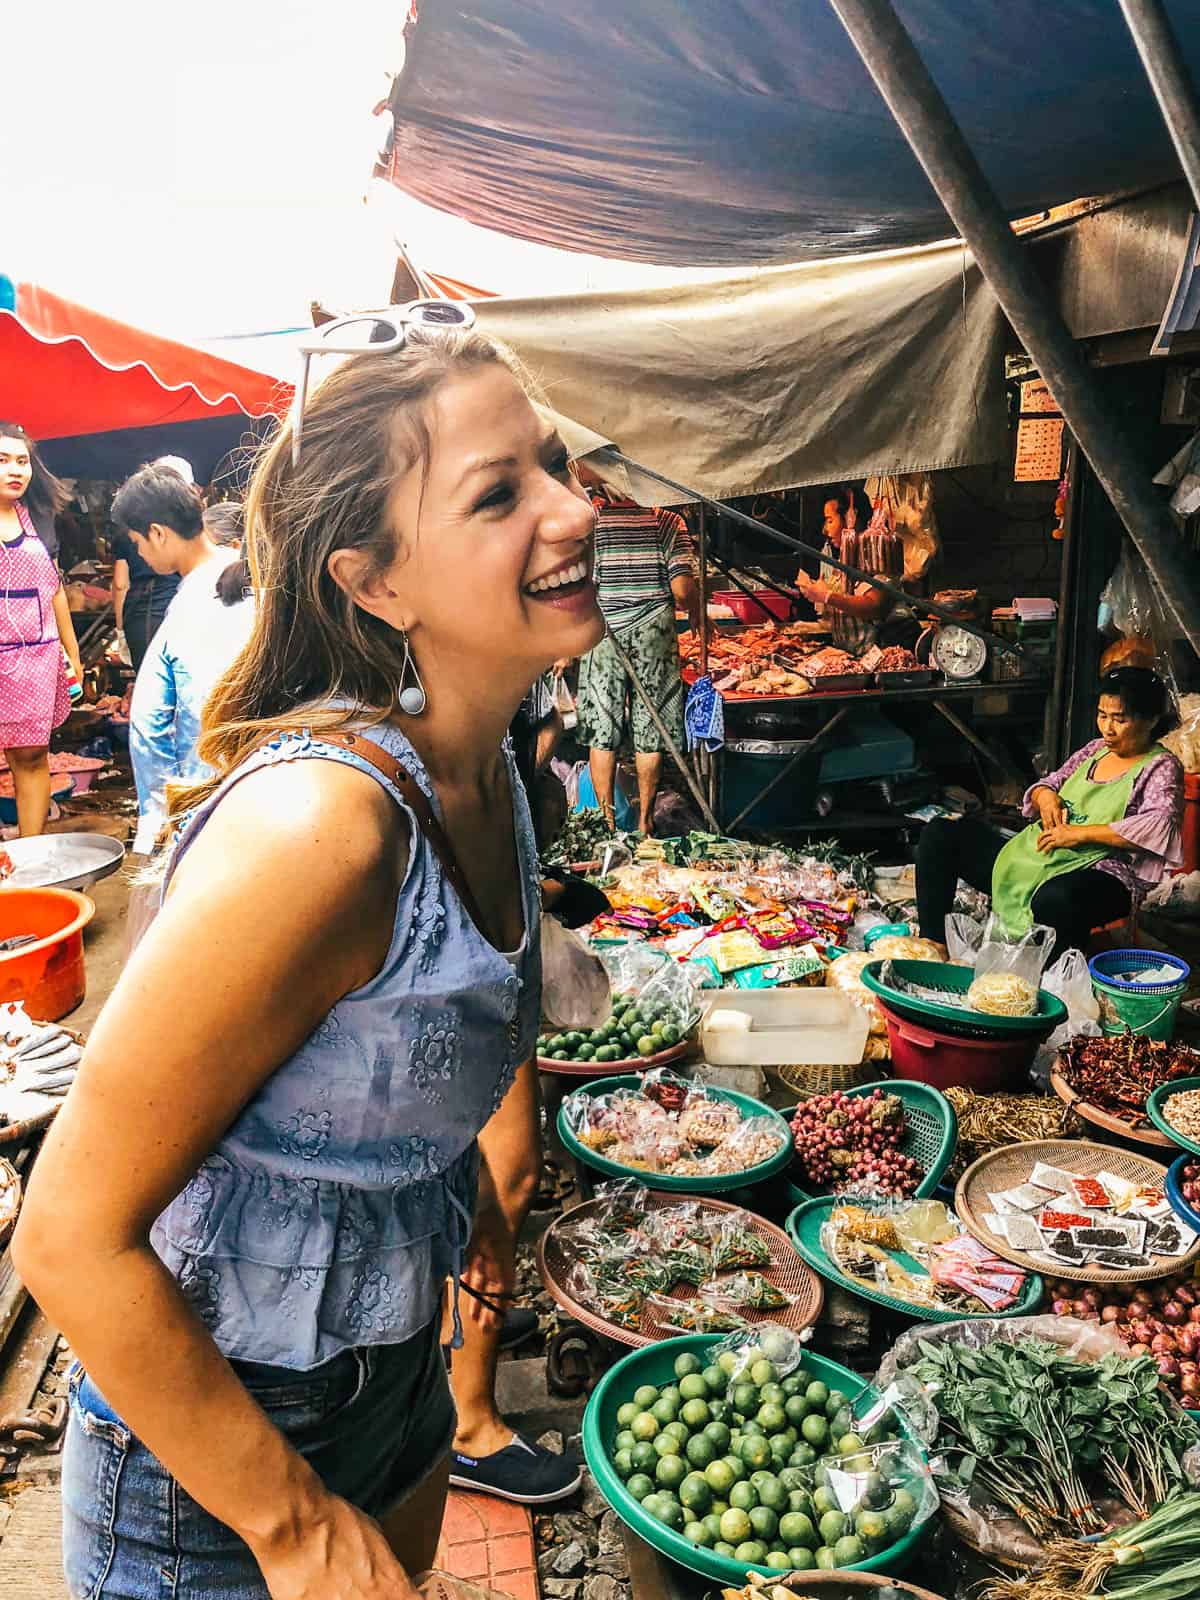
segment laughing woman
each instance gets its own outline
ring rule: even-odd
[[[394,1600],[433,1559],[455,1419],[439,1343],[440,1304],[448,1277],[493,1299],[507,1287],[512,1247],[475,1142],[534,1049],[539,1001],[537,865],[529,819],[504,733],[529,683],[555,660],[587,651],[603,631],[590,578],[593,511],[503,353],[477,332],[414,326],[386,350],[355,355],[322,384],[261,462],[247,505],[260,605],[251,642],[209,702],[202,752],[217,774],[179,799],[164,904],[96,1025],[76,1084],[37,1165],[14,1248],[22,1277],[78,1353],[64,1465],[64,1561],[73,1597],[183,1594],[202,1600]],[[547,590],[541,580],[583,564],[583,577]]]

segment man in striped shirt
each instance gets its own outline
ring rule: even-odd
[[[580,478],[592,491],[597,510],[595,577],[599,603],[611,631],[631,661],[641,683],[679,747],[684,743],[684,698],[675,625],[676,603],[687,611],[692,628],[699,626],[699,601],[690,536],[682,517],[670,511],[643,507],[615,495],[584,467]],[[627,725],[631,733],[639,786],[639,831],[652,834],[654,801],[661,779],[665,743],[607,637],[581,663],[578,703],[579,738],[589,747],[592,780],[601,809],[612,820],[617,757]]]

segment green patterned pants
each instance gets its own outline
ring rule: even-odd
[[[620,750],[627,725],[632,727],[632,749],[638,753],[666,752],[667,746],[606,636],[581,662],[578,695],[578,737],[588,748]],[[620,645],[632,663],[642,685],[680,749],[684,746],[683,696],[673,603],[646,621],[627,630],[616,630]]]

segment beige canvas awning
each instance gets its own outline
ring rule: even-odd
[[[952,244],[752,272],[709,283],[676,288],[476,301],[479,325],[512,345],[559,414],[646,465],[715,497],[999,460],[1006,448],[1001,311],[961,244]],[[585,454],[586,432],[566,440],[574,454]],[[669,495],[659,487],[646,493],[660,504]]]

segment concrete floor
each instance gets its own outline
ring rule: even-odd
[[[111,992],[124,965],[126,948],[127,912],[131,886],[127,869],[123,869],[95,885],[88,892],[96,905],[96,915],[85,933],[85,949],[87,992],[82,1004],[64,1022],[88,1035],[102,1006]]]

